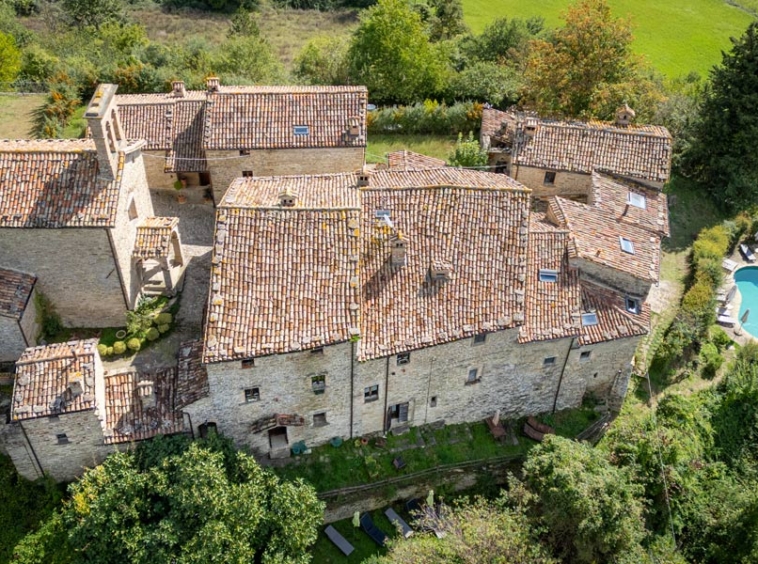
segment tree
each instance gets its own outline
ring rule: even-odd
[[[549,434],[544,442],[533,449],[524,465],[525,482],[536,498],[535,509],[540,521],[547,529],[546,538],[555,551],[564,561],[580,563],[611,562],[620,555],[640,550],[640,544],[646,534],[642,518],[643,508],[638,496],[643,492],[641,487],[630,482],[627,471],[612,466],[601,452],[588,446]]]
[[[436,41],[450,39],[467,31],[463,18],[463,9],[461,0],[428,0],[428,3],[433,12],[430,23],[430,36],[431,40]]]
[[[70,498],[59,512],[36,533],[29,536],[16,548],[17,561],[26,564],[44,561],[65,543],[72,563],[119,564],[126,562],[147,564],[173,562],[180,564],[218,562],[306,563],[310,561],[307,549],[315,542],[323,508],[312,488],[301,481],[282,482],[268,470],[261,469],[252,457],[234,450],[229,441],[215,436],[208,440],[191,442],[184,437],[160,438],[139,445],[137,452],[113,454],[100,466],[86,472],[81,479],[70,487]]]
[[[98,28],[103,24],[107,22],[120,22],[124,20],[124,7],[121,0],[62,0],[61,4],[66,14],[76,26],[81,27],[91,26]]]
[[[309,41],[295,59],[293,73],[299,79],[309,84],[324,85],[337,85],[349,83],[347,54],[349,43],[344,37],[336,36],[319,36]]]
[[[409,5],[406,0],[380,0],[378,4],[365,11],[361,18],[361,23],[353,35],[348,54],[351,81],[358,84],[365,84],[375,101],[383,103],[409,103],[431,97],[444,89],[449,71],[442,51],[430,42],[420,17]]]
[[[565,15],[565,27],[555,30],[547,40],[538,39],[531,42],[531,51],[524,74],[525,83],[522,102],[543,114],[571,118],[588,118],[611,119],[616,109],[625,102],[636,108],[639,118],[642,112],[651,113],[659,97],[653,82],[641,73],[641,60],[631,52],[632,33],[629,21],[613,18],[606,0],[580,0],[578,4],[571,6]]]
[[[758,136],[758,43],[758,23],[753,22],[739,39],[732,39],[733,46],[730,52],[723,55],[721,64],[711,71],[710,79],[700,103],[699,114],[693,129],[693,139],[683,157],[683,169],[686,174],[698,181],[721,209],[732,212],[745,208],[758,202],[758,155],[754,147]]]
[[[16,46],[15,40],[13,36],[0,32],[0,83],[10,83],[15,80],[21,69],[21,56],[20,52]]]
[[[432,564],[444,563],[449,564],[552,564],[557,562],[539,542],[522,510],[509,507],[505,496],[493,502],[479,498],[450,507],[445,507],[442,518],[433,520],[428,517],[421,518],[419,526],[433,526],[438,531],[444,531],[445,535],[441,538],[428,534],[417,534],[407,540],[400,539],[391,543],[388,555],[368,560],[365,564],[392,564],[397,563]]]
[[[454,152],[448,158],[448,163],[450,166],[463,167],[477,167],[487,165],[488,159],[487,153],[481,149],[479,142],[473,136],[473,132],[470,131],[467,138],[464,141],[462,133],[459,133]]]
[[[510,19],[503,17],[494,20],[491,24],[487,25],[479,36],[473,37],[464,42],[462,49],[468,58],[487,62],[504,64],[521,58],[530,40],[542,32],[545,21],[541,18],[535,17],[525,20],[518,18]]]

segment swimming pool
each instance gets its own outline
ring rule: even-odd
[[[742,325],[745,331],[758,338],[758,267],[745,267],[738,270],[734,273],[734,278],[742,298],[738,319],[741,319],[747,309],[751,310],[746,324]]]

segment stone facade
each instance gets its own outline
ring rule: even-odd
[[[39,327],[36,320],[35,293],[33,289],[26,306],[20,316],[6,316],[0,315],[0,362],[9,361],[15,361],[27,347],[34,346],[39,332]]]
[[[590,175],[572,172],[515,165],[511,167],[511,177],[532,189],[534,198],[545,198],[556,195],[571,199],[587,199],[592,187]],[[554,174],[552,183],[546,182],[546,173]]]
[[[206,151],[213,188],[214,200],[219,205],[225,192],[234,179],[249,174],[255,176],[274,176],[354,172],[362,169],[365,159],[365,147],[337,147],[331,148],[280,149],[250,150],[249,155],[241,156],[239,151]]]

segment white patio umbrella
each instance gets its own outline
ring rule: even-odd
[[[750,312],[750,309],[746,309],[744,313],[740,319],[741,323],[744,325],[748,320]]]
[[[725,302],[726,304],[730,303],[736,294],[737,290],[737,286],[733,285],[730,289],[725,298]]]

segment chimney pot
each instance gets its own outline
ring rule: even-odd
[[[402,234],[398,230],[397,234],[390,239],[391,247],[391,266],[396,267],[401,267],[406,265],[406,241]]]
[[[185,85],[183,81],[172,81],[172,90],[174,98],[184,98],[186,95],[186,90]]]
[[[219,92],[220,88],[220,79],[214,76],[207,78],[206,84],[208,92]]]

